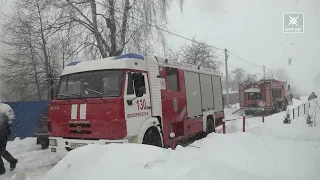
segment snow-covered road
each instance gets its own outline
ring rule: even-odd
[[[17,140],[8,144],[8,149],[20,160],[16,171],[25,171],[28,180],[98,180],[102,179],[123,180],[133,179],[146,180],[190,180],[207,180],[211,179],[220,180],[285,180],[316,180],[320,179],[320,126],[312,127],[307,126],[303,117],[295,119],[288,125],[282,123],[285,113],[283,112],[265,118],[265,123],[262,122],[260,117],[247,119],[247,133],[242,133],[242,120],[227,122],[227,134],[210,134],[207,138],[200,140],[185,148],[179,146],[175,151],[148,146],[131,144],[114,144],[102,146],[92,145],[76,149],[65,156],[51,153],[47,150],[42,150],[35,145],[36,141],[33,137],[22,140]],[[230,114],[236,109],[226,109],[227,119],[241,116]],[[11,179],[7,174],[3,180]],[[294,105],[301,104],[297,100]]]
[[[53,154],[48,150],[41,150],[41,146],[36,146],[36,138],[28,138],[21,140],[17,138],[12,142],[8,142],[7,150],[14,155],[13,156],[19,160],[15,172],[26,172],[28,179],[33,180],[42,180],[42,177],[55,165],[63,158],[63,155]],[[13,173],[8,173],[4,175],[4,180],[10,179]],[[8,171],[9,164],[5,160],[5,165]],[[2,179],[1,175],[0,179]]]

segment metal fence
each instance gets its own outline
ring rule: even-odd
[[[45,106],[49,104],[49,101],[26,101],[22,102],[3,102],[11,106],[15,113],[15,119],[12,126],[12,133],[10,139],[11,140],[16,139],[14,138],[18,137],[22,139],[28,137],[33,137],[35,132],[36,132],[36,125],[41,113]]]
[[[315,126],[319,121],[320,117],[320,101],[317,97],[317,99],[314,99],[307,102],[298,106],[298,107],[292,109],[290,113],[291,115],[291,119],[298,119],[296,118],[304,117],[305,119],[309,116],[312,120]]]

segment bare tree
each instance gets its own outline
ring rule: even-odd
[[[230,74],[231,75],[230,78],[230,87],[235,90],[236,89],[238,89],[238,84],[243,81],[244,81],[246,77],[246,73],[244,69],[242,68],[237,68],[233,70],[232,70]]]
[[[231,71],[229,78],[229,88],[233,90],[238,90],[238,86],[240,82],[247,81],[258,81],[258,73],[251,74],[246,72],[243,68],[235,68],[235,69]],[[222,80],[223,82],[223,89],[225,89],[226,78],[224,76]]]
[[[167,11],[171,4],[172,0],[157,0],[153,1],[147,0],[123,0],[121,1],[111,0],[57,0],[51,3],[60,10],[60,14],[57,22],[61,25],[72,24],[72,26],[78,30],[78,34],[83,40],[83,47],[89,52],[93,58],[102,57],[102,58],[119,55],[128,48],[132,51],[145,52],[151,45],[147,42],[151,42],[156,32],[164,43],[164,37],[161,30],[157,31],[153,29],[153,25],[165,28],[162,24],[166,24],[167,16]],[[184,0],[179,0],[180,6],[182,10]]]
[[[15,4],[12,14],[6,16],[6,20],[3,25],[3,31],[2,42],[6,45],[9,50],[2,57],[4,64],[1,68],[1,75],[7,90],[12,93],[17,100],[22,100],[47,99],[46,96],[48,96],[53,84],[48,79],[52,80],[54,76],[59,73],[61,62],[57,61],[61,58],[59,55],[62,51],[58,48],[62,41],[58,41],[58,36],[54,33],[56,29],[52,27],[51,17],[54,13],[49,6],[46,0],[18,0]],[[68,48],[62,48],[64,50]]]
[[[246,76],[246,80],[251,81],[258,81],[259,80],[258,75],[258,73],[254,73],[252,74],[248,73]]]
[[[285,69],[279,68],[281,69],[270,69],[267,73],[267,77],[274,79],[276,79],[280,81],[286,82],[290,80],[290,78],[288,73]]]
[[[178,62],[182,60],[181,54],[182,56],[181,49],[167,48],[166,47],[165,56],[166,58],[176,62]]]
[[[209,46],[204,42],[198,42],[194,40],[191,44],[186,44],[180,48],[176,50],[175,50],[168,48],[165,53],[167,57],[173,60],[195,65],[200,65],[204,67],[215,69],[219,68],[222,64],[222,63],[218,58],[215,50],[213,47]]]

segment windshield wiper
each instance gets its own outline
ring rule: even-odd
[[[100,98],[100,99],[104,101],[103,97],[103,93],[102,93],[98,91],[93,90],[88,88],[85,89],[89,91],[97,94],[101,96],[99,96]]]
[[[88,88],[85,90],[87,90],[94,93],[101,95],[103,95],[103,93],[96,91]]]
[[[84,98],[86,97],[80,94],[75,93],[71,93],[71,95],[75,95],[82,98]]]

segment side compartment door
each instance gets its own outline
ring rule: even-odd
[[[127,136],[133,136],[137,135],[142,124],[147,118],[151,117],[151,111],[150,94],[148,81],[148,77],[146,73],[142,73],[144,81],[144,85],[143,90],[144,88],[144,93],[142,97],[137,97],[135,93],[137,88],[139,88],[137,83],[132,79],[132,76],[130,72],[126,74],[126,78],[124,96],[124,102],[125,114],[127,129]]]
[[[244,107],[244,84],[239,84],[239,99],[240,107]]]
[[[272,100],[271,96],[272,92],[271,94],[271,88],[270,84],[265,84],[265,88],[266,102],[266,106],[269,107],[272,105]]]
[[[223,112],[224,110],[224,104],[222,99],[223,99],[222,91],[221,78],[218,76],[212,76],[212,84],[213,86],[214,98],[215,112]]]

